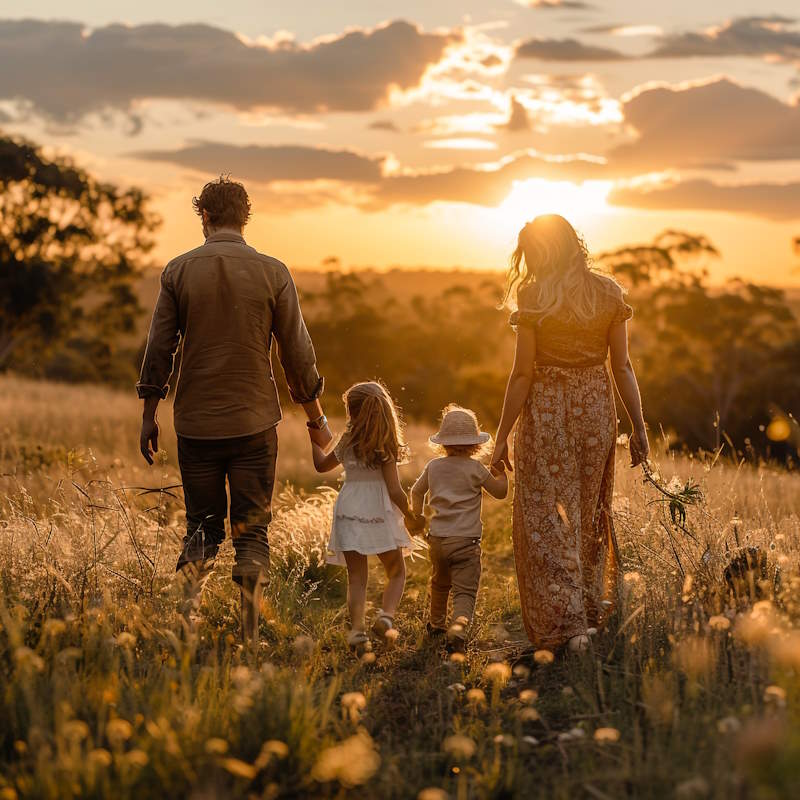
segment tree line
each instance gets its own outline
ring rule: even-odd
[[[0,135],[0,370],[71,381],[100,381],[130,386],[135,379],[143,343],[133,336],[144,313],[135,295],[159,222],[143,192],[101,182],[65,158],[46,158],[37,146]],[[721,287],[711,286],[702,264],[719,255],[706,237],[667,230],[652,242],[597,254],[596,265],[628,286],[636,315],[631,327],[632,351],[645,402],[647,422],[676,446],[710,450],[725,447],[793,461],[800,446],[797,419],[800,409],[800,326],[781,289],[734,280]],[[304,311],[326,379],[328,395],[338,395],[353,382],[377,376],[386,382],[409,418],[433,421],[447,402],[456,401],[474,408],[488,428],[494,425],[514,350],[508,314],[497,307],[502,291],[501,278],[445,288],[433,294],[398,297],[380,276],[331,270],[322,289],[303,293]]]

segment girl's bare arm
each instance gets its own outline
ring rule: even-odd
[[[502,463],[511,470],[512,466],[508,452],[508,438],[528,396],[535,372],[536,338],[534,330],[527,326],[520,326],[517,330],[516,346],[513,366],[507,384],[499,427],[497,432],[495,447],[490,464]]]
[[[391,500],[401,511],[406,518],[414,518],[409,505],[408,498],[401,485],[397,465],[394,461],[386,462],[382,465],[382,472],[388,491]]]
[[[637,379],[629,355],[627,329],[627,322],[613,324],[609,330],[610,362],[615,384],[629,417],[633,430],[630,446],[632,466],[636,466],[647,459],[649,452],[649,444],[642,409],[640,392]]]
[[[326,454],[322,448],[317,443],[312,441],[312,456],[315,469],[317,473],[324,473],[332,470],[339,466],[340,462],[333,450]]]

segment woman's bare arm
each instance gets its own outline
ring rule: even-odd
[[[490,463],[495,464],[501,462],[510,469],[512,468],[508,452],[508,438],[528,396],[535,372],[536,338],[534,330],[527,326],[520,326],[517,330],[516,346],[513,366],[507,384],[501,417],[496,436],[495,448]]]
[[[649,453],[649,444],[642,409],[640,392],[637,379],[629,355],[627,329],[627,322],[620,322],[611,326],[609,332],[610,362],[614,381],[633,428],[633,434],[630,444],[632,466],[636,466],[646,460]]]

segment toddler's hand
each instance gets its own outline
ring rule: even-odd
[[[426,528],[426,518],[421,514],[418,515],[411,513],[405,517],[405,526],[409,533],[414,534],[421,533]]]

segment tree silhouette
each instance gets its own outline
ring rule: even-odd
[[[148,211],[146,196],[136,188],[124,190],[98,180],[65,158],[47,158],[38,147],[25,141],[0,136],[0,369],[14,368],[28,372],[68,377],[112,379],[129,366],[115,357],[123,335],[135,332],[135,322],[141,310],[134,290],[145,255],[151,250],[158,219]]]

